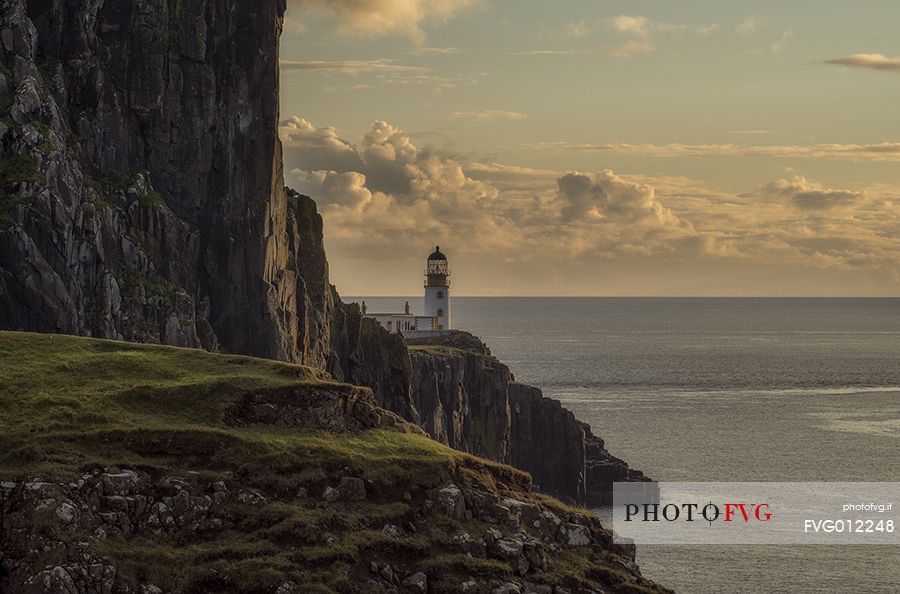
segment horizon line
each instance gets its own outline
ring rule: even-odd
[[[536,295],[454,295],[451,299],[466,298],[493,298],[504,299],[535,298],[586,299],[864,299],[881,300],[900,299],[900,295],[894,296],[864,295]],[[373,295],[340,295],[341,299],[371,298],[384,299],[388,298],[405,299],[422,299],[423,295]]]

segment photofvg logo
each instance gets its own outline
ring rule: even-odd
[[[719,505],[710,501],[703,505],[695,503],[672,503],[664,505],[657,503],[630,503],[626,505],[625,516],[625,522],[637,521],[652,522],[665,521],[669,522],[684,521],[688,522],[701,521],[712,523],[718,521],[728,522],[741,521],[747,523],[752,521],[767,522],[772,518],[769,503],[744,503],[730,502]]]
[[[644,544],[899,544],[893,500],[900,495],[900,483],[615,483],[614,502],[611,510],[613,531],[617,542]]]

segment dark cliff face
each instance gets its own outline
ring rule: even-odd
[[[510,383],[510,392],[512,429],[511,464],[532,474],[537,489],[580,502],[586,502],[587,487],[585,473],[586,459],[585,426],[577,420],[572,412],[566,409],[557,401],[544,397],[539,389],[524,384]],[[610,490],[608,485],[593,485],[594,489],[600,491]]]
[[[511,376],[507,367],[491,357],[476,352],[444,347],[414,347],[410,352],[413,370],[412,393],[420,419],[419,423],[432,437],[457,449],[502,462],[510,462],[510,411],[508,394]]]
[[[490,354],[489,349],[475,337],[464,332],[456,332],[450,336],[416,341],[409,351],[412,364],[412,397],[419,416],[418,424],[433,438],[454,448],[510,464],[531,474],[537,489],[568,501],[590,505],[606,504],[611,500],[613,482],[647,480],[640,471],[632,469],[623,461],[611,455],[602,440],[594,436],[588,426],[580,421],[558,401],[545,397],[538,388],[515,382],[510,370]]]
[[[2,4],[0,93],[9,111],[2,125],[2,201],[0,205],[0,283],[5,296],[0,311],[0,327],[62,332],[210,348],[324,365],[330,341],[327,322],[333,303],[323,257],[316,259],[321,224],[300,200],[284,191],[278,124],[278,55],[284,0],[175,2],[160,0],[81,2],[8,0]]]
[[[376,321],[362,316],[357,304],[341,304],[335,292],[335,298],[340,305],[332,311],[331,326],[332,347],[327,369],[338,380],[370,387],[377,396],[379,405],[400,415],[410,422],[419,424],[419,416],[412,398],[411,387],[412,367],[405,342],[400,335],[387,333]]]

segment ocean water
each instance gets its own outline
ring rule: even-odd
[[[480,336],[521,381],[538,386],[549,396],[560,400],[605,439],[611,451],[655,479],[669,481],[900,481],[900,299],[578,298],[454,298],[454,325]],[[900,593],[900,546],[811,546],[639,547],[638,558],[644,574],[684,594],[785,592]],[[371,307],[396,310],[405,299],[366,299]],[[422,308],[421,299],[410,299],[413,308]]]

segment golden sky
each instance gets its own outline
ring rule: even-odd
[[[421,292],[423,263],[432,245],[439,244],[450,259],[456,295],[723,295],[896,296],[900,287],[900,185],[900,45],[894,33],[900,23],[900,3],[870,0],[773,2],[698,1],[366,0],[290,0],[282,47],[282,123],[287,183],[317,200],[323,213],[333,282],[346,295],[415,295]]]

